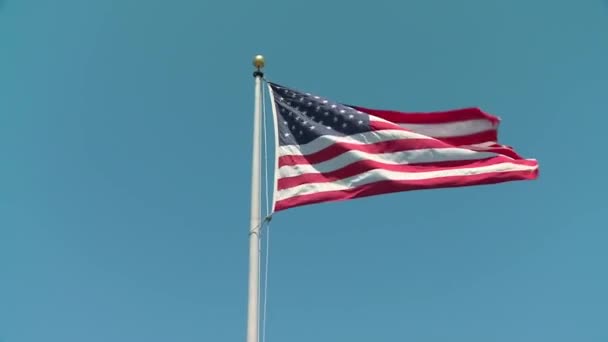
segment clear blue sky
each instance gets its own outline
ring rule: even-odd
[[[421,111],[477,106],[502,117],[501,139],[525,156],[540,160],[539,180],[491,186],[401,193],[344,202],[295,208],[276,215],[272,228],[268,341],[321,341],[608,342],[608,249],[605,142],[608,96],[608,2],[603,0],[520,0],[306,1],[164,1],[0,0],[0,338],[1,342],[214,341],[245,341],[251,133],[253,100],[252,55],[265,53],[269,80],[348,103],[371,107]]]

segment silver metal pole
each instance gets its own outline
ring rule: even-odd
[[[260,206],[261,198],[261,128],[262,94],[261,90],[263,74],[261,70],[264,66],[264,57],[259,55],[254,58],[253,64],[257,68],[254,73],[255,83],[254,118],[253,133],[252,166],[251,193],[251,215],[249,235],[250,240],[249,263],[248,315],[247,324],[247,342],[258,342],[259,338],[259,286],[260,264],[260,231],[262,222]]]

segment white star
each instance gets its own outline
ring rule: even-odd
[[[314,96],[315,99],[320,99],[320,97],[318,96]]]
[[[288,133],[284,133],[284,136],[287,137],[291,134]]]
[[[304,99],[304,97],[302,97],[301,96],[300,101],[303,101]]]
[[[335,116],[333,119],[334,122],[337,122],[338,120],[337,116],[336,118]]]
[[[329,102],[327,100],[323,100],[322,103],[326,104]]]
[[[291,129],[294,130],[295,129],[295,125],[292,125]]]
[[[288,125],[288,122],[286,121],[282,122],[286,125]]]
[[[347,126],[347,123],[343,123],[342,126],[344,128],[348,127]]]
[[[351,114],[347,117],[350,119],[351,119],[355,116]]]
[[[310,130],[314,130],[315,128],[315,126],[311,126],[310,129]]]
[[[302,135],[304,133],[301,131],[299,131],[299,135]]]
[[[307,115],[307,111],[303,111],[305,112],[302,112],[303,115]]]
[[[333,128],[329,126],[325,127],[329,130],[330,130]]]
[[[330,106],[332,107],[330,108],[335,108],[338,106],[334,104]]]
[[[312,102],[308,102],[307,105],[310,106],[312,105]]]
[[[279,98],[280,101],[284,101],[284,98],[282,97]]]
[[[321,107],[319,106],[318,105],[315,109],[315,111],[319,112]]]
[[[345,110],[340,110],[341,115],[342,114],[345,113]]]
[[[358,123],[360,125],[364,122],[361,120],[359,120]]]
[[[328,112],[324,112],[324,116],[328,116],[330,114]]]

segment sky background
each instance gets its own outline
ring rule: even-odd
[[[272,81],[347,103],[378,108],[425,111],[477,106],[502,118],[501,140],[525,156],[539,159],[541,176],[535,181],[466,188],[407,192],[291,209],[275,215],[271,230],[267,341],[572,342],[608,342],[608,234],[604,146],[608,97],[608,0],[517,0],[305,1],[0,0],[0,342],[215,341],[245,341],[246,324],[251,141],[253,101],[252,56],[262,52],[267,58],[266,77]]]

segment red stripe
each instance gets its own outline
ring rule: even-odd
[[[504,146],[490,147],[481,147],[477,148],[474,146],[459,146],[459,147],[468,149],[480,152],[490,152],[503,155],[510,157],[514,159],[523,159],[523,157],[521,156],[516,152],[512,149]]]
[[[484,143],[491,142],[496,142],[498,139],[498,133],[496,129],[486,131],[477,133],[463,136],[443,137],[432,137],[447,144],[455,146],[464,145],[471,145]],[[416,132],[407,129],[395,124],[387,122],[379,121],[371,121],[370,125],[373,129],[377,131],[390,129],[391,130],[396,130],[401,129],[405,131],[416,133]]]
[[[484,112],[478,108],[465,108],[445,111],[425,112],[403,112],[391,110],[387,110],[373,109],[356,106],[350,106],[350,107],[365,113],[393,122],[398,123],[425,124],[433,124],[450,123],[468,120],[483,119],[491,121],[494,124],[498,124],[501,120],[497,117]]]
[[[478,160],[461,160],[430,163],[408,164],[389,164],[375,161],[365,160],[361,160],[348,165],[340,169],[324,173],[311,173],[290,177],[279,178],[277,184],[277,189],[281,190],[290,188],[307,183],[330,183],[366,172],[374,170],[384,170],[388,171],[414,173],[436,171],[446,171],[455,170],[463,168],[473,168],[484,167],[507,162],[520,165],[535,166],[538,162],[530,160],[522,160],[514,161],[506,157],[500,156]]]
[[[459,187],[498,183],[521,180],[532,180],[538,178],[538,169],[527,171],[499,172],[468,176],[456,176],[435,178],[426,180],[392,181],[381,181],[346,190],[322,192],[288,198],[277,202],[275,206],[275,211],[280,211],[293,207],[323,202],[339,201],[395,192],[439,188]]]

